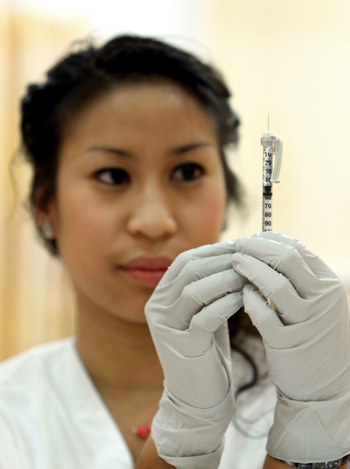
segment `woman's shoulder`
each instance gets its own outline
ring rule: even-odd
[[[59,382],[67,382],[67,373],[72,375],[72,368],[78,368],[74,363],[74,339],[70,338],[34,347],[0,363],[0,432],[2,436],[1,444],[5,444],[5,448],[1,447],[2,453],[6,448],[5,455],[11,462],[11,467],[24,467],[22,462],[26,460],[25,467],[32,467],[29,463],[33,454],[29,450],[38,433],[38,422],[45,421],[46,414],[51,415],[53,406],[56,402],[62,402]],[[8,467],[2,466],[5,456],[0,454],[0,467]],[[66,369],[65,373],[59,371]],[[21,462],[15,463],[17,459]]]
[[[17,469],[39,467],[91,467],[91,463],[96,467],[132,467],[131,458],[124,441],[97,392],[93,386],[76,350],[74,337],[38,346],[5,361],[0,364],[0,468],[9,467]],[[118,466],[119,459],[123,463]]]
[[[72,359],[75,339],[73,337],[33,347],[0,363],[0,398],[3,397],[7,389],[11,389],[13,391],[17,388],[24,392],[30,390],[39,380],[42,384],[47,379],[54,374],[57,368],[61,367]]]

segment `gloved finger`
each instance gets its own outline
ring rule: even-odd
[[[227,321],[227,319],[237,312],[243,305],[243,298],[241,292],[233,292],[218,299],[209,305],[201,309],[199,313],[193,316],[190,326],[189,331],[196,329],[204,330],[210,333],[217,331],[221,325]]]
[[[253,324],[258,330],[266,344],[274,349],[284,350],[289,349],[292,351],[297,347],[304,347],[305,351],[308,343],[311,348],[316,346],[313,342],[314,338],[321,335],[326,338],[329,336],[329,327],[322,318],[318,317],[312,318],[309,322],[307,327],[302,323],[287,325],[284,324],[276,311],[269,306],[265,298],[255,286],[251,284],[246,284],[243,289],[243,296],[244,310],[250,317]],[[334,324],[338,321],[335,319],[332,323]]]
[[[181,295],[175,302],[167,307],[164,305],[166,298],[157,306],[157,310],[160,311],[162,316],[160,320],[169,327],[176,329],[183,330],[188,328],[193,316],[201,311],[205,307],[230,293],[241,291],[247,280],[240,276],[232,269],[223,271],[204,278],[185,286]]]
[[[232,265],[237,272],[248,279],[251,283],[255,285],[267,299],[271,300],[277,309],[279,315],[284,324],[292,324],[302,322],[308,319],[314,314],[314,309],[305,307],[306,302],[300,298],[290,281],[282,274],[278,272],[262,261],[246,254],[237,253],[232,256]]]
[[[222,356],[226,357],[228,358],[226,359],[231,361],[231,351],[229,331],[228,326],[228,322],[226,321],[225,320],[214,333],[214,339],[216,344],[222,355]],[[243,306],[243,302],[242,293],[241,295],[241,300]],[[238,310],[234,313],[235,314]]]
[[[243,304],[242,293],[234,293],[219,299],[213,303],[203,308],[198,314],[194,315],[188,328],[183,331],[177,330],[171,330],[171,339],[168,328],[167,335],[163,339],[176,344],[177,351],[187,358],[193,358],[203,355],[212,344],[214,339],[222,350],[224,356],[225,354],[225,341],[228,340],[227,319],[238,311]],[[158,332],[160,329],[164,328],[158,328]]]
[[[181,296],[183,290],[187,285],[214,274],[227,270],[232,270],[231,261],[232,252],[215,256],[190,260],[183,268],[176,278],[166,284],[157,285],[157,291],[158,299],[168,305],[174,302],[177,298]],[[242,279],[238,283],[240,290],[241,288]]]
[[[246,284],[243,289],[243,296],[244,310],[249,316],[254,326],[257,328],[263,339],[267,344],[272,346],[277,347],[276,341],[278,341],[282,330],[285,327],[275,310],[268,305],[266,300],[257,287],[251,284]]]
[[[301,255],[298,251],[295,246],[288,245],[268,239],[260,238],[242,238],[237,241],[237,251],[250,255],[264,262],[288,278],[300,296],[305,299],[310,299],[316,296],[320,289],[320,281],[314,274],[306,263]]]
[[[158,286],[164,285],[174,280],[179,274],[185,266],[187,264],[191,261],[208,257],[214,257],[219,256],[223,254],[229,254],[235,252],[235,239],[226,241],[210,245],[201,246],[197,248],[182,252],[173,262],[158,284]]]
[[[274,232],[260,232],[253,235],[252,238],[269,239],[293,247],[297,250],[316,277],[323,278],[338,279],[337,275],[330,269],[326,263],[299,241],[297,239],[288,237],[284,235]]]

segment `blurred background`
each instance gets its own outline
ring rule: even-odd
[[[33,345],[71,335],[74,331],[74,300],[70,292],[69,281],[58,262],[49,256],[39,242],[25,204],[30,173],[19,157],[18,114],[19,101],[28,83],[41,80],[46,69],[67,52],[71,43],[77,39],[93,35],[102,41],[116,34],[133,33],[158,37],[195,53],[221,70],[233,92],[232,103],[241,120],[240,145],[230,156],[231,165],[243,179],[247,195],[247,212],[244,217],[232,210],[224,239],[244,235],[248,236],[261,229],[261,183],[262,151],[260,140],[270,115],[270,129],[283,138],[284,150],[280,185],[274,185],[274,230],[299,239],[328,263],[337,272],[350,292],[350,215],[350,162],[348,144],[350,117],[350,2],[346,0],[208,0],[156,0],[100,1],[64,0],[49,2],[42,0],[0,0],[0,318],[0,359],[10,356]]]

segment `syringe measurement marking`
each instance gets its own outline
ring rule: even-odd
[[[262,210],[263,216],[262,225],[263,231],[272,231],[272,184],[270,180],[272,172],[272,156],[267,147],[263,147],[263,205]]]
[[[263,198],[263,231],[272,231],[272,203],[271,205],[272,196],[270,195],[264,195]]]

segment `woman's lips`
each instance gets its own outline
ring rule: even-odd
[[[156,287],[171,263],[171,260],[164,258],[138,258],[118,267],[127,275],[127,276],[137,283],[143,286],[152,288]]]

